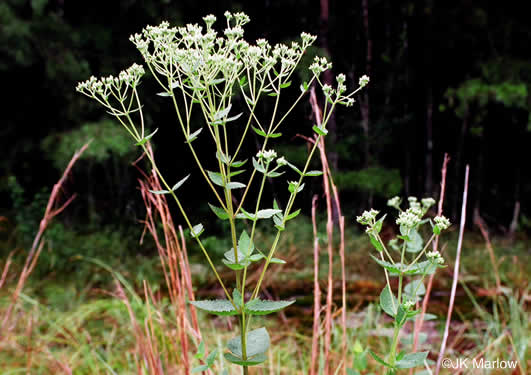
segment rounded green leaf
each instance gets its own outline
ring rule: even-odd
[[[268,333],[266,329],[262,327],[263,328],[256,329],[247,333],[246,345],[247,353],[247,357],[250,358],[255,356],[266,352],[270,345],[270,338]],[[237,336],[229,341],[227,344],[228,349],[237,357],[242,358],[241,336]]]
[[[397,361],[396,366],[398,368],[404,369],[416,367],[421,366],[423,366],[429,352],[425,351],[426,352],[420,352],[407,354],[403,356],[402,360]]]
[[[409,234],[409,241],[407,241],[406,247],[406,251],[413,253],[416,253],[422,250],[423,246],[423,240],[421,236],[417,230],[413,229],[412,229]]]
[[[380,295],[380,305],[383,311],[385,312],[392,317],[395,317],[398,307],[398,301],[391,291],[387,285],[382,291]]]
[[[246,360],[244,360],[230,353],[225,353],[224,356],[226,360],[234,364],[236,364],[242,366],[250,366],[257,365],[267,360],[267,357],[263,354],[259,354]]]

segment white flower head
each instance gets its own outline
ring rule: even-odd
[[[442,264],[444,263],[444,259],[439,252],[440,251],[430,251],[426,253],[426,256],[429,261],[436,264]]]
[[[279,159],[278,157],[276,161],[279,166],[283,166],[288,164],[287,160],[283,157],[280,157]]]
[[[432,198],[431,197],[427,198],[423,198],[421,201],[423,208],[423,209],[427,210],[434,205],[435,205],[436,201]]]
[[[375,221],[377,214],[378,216],[379,211],[372,209],[369,211],[364,211],[361,216],[358,216],[357,219],[358,222],[364,225],[373,225]]]
[[[396,209],[400,210],[400,205],[402,200],[400,197],[396,196],[387,201],[387,205],[390,207],[396,208]]]
[[[410,208],[416,208],[420,209],[421,208],[421,204],[419,203],[417,198],[413,196],[409,196],[411,197],[408,197],[408,200]]]
[[[409,310],[415,306],[415,301],[413,300],[409,300],[403,303],[404,309]]]
[[[332,63],[328,62],[328,60],[324,57],[320,57],[317,56],[314,58],[314,62],[310,65],[309,69],[313,72],[315,76],[318,76],[323,72],[332,68]]]
[[[317,38],[317,36],[313,35],[304,32],[301,34],[301,38],[303,43],[303,49],[307,49],[305,48],[313,44]]]
[[[213,15],[211,14],[204,17],[203,18],[204,21],[207,26],[208,29],[210,29],[216,20],[216,17]]]
[[[399,225],[402,225],[408,228],[413,228],[417,226],[420,222],[421,218],[416,211],[416,210],[410,208],[406,211],[400,213],[398,218],[395,222]]]
[[[434,219],[435,224],[441,231],[449,228],[451,224],[449,220],[446,217],[442,216],[436,216]]]
[[[326,97],[329,98],[331,97],[333,89],[331,88],[333,87],[328,84],[324,84],[322,87],[323,92]]]
[[[273,150],[267,150],[263,151],[259,151],[256,156],[257,156],[258,159],[262,159],[266,161],[268,163],[272,161],[277,155],[275,151]]]
[[[340,74],[336,76],[337,84],[337,94],[338,96],[342,94],[342,93],[346,91],[346,86],[345,84],[346,78],[345,74]]]
[[[370,79],[367,75],[363,75],[359,80],[359,85],[360,87],[364,87],[369,83]]]
[[[344,98],[343,104],[344,102],[345,106],[350,107],[354,105],[355,101],[353,98],[346,98],[345,100]]]

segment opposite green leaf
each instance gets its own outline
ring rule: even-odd
[[[319,127],[316,125],[314,125],[312,129],[318,134],[322,136],[323,136],[327,135],[328,131],[327,129],[320,127]]]
[[[199,129],[190,135],[189,134],[188,138],[187,138],[185,143],[190,143],[194,141],[198,136],[201,133],[202,129],[203,128],[199,128]]]
[[[252,253],[254,249],[254,245],[251,241],[246,231],[244,229],[241,234],[238,243],[238,247],[239,253],[240,253],[245,257],[247,257],[252,254]]]
[[[413,253],[416,253],[422,250],[423,246],[423,240],[421,236],[417,230],[413,229],[409,232],[408,238],[409,236],[410,241],[407,242],[406,247],[406,251]]]
[[[200,309],[216,315],[224,316],[228,316],[237,315],[238,311],[234,309],[234,307],[229,300],[204,300],[200,301],[190,301],[189,303]]]
[[[384,366],[389,368],[393,368],[393,366],[392,366],[386,362],[384,360],[371,350],[369,349],[368,351],[371,355],[376,361]]]
[[[190,174],[188,175],[179,181],[173,186],[171,190],[175,192],[178,188],[179,189],[190,176]]]
[[[221,208],[211,205],[213,204],[208,203],[209,206],[216,216],[222,220],[226,220],[229,219],[229,215]]]
[[[286,88],[290,86],[291,85],[291,81],[287,81],[289,82],[286,82],[280,85],[280,88]]]
[[[208,366],[209,367],[213,366],[214,363],[218,352],[218,350],[217,348],[210,352],[206,359],[206,362]]]
[[[194,226],[193,227],[190,233],[193,239],[194,238],[199,237],[202,233],[204,230],[203,226],[202,224],[198,224]]]
[[[291,220],[297,216],[298,216],[301,211],[301,209],[299,209],[295,211],[287,216],[286,217],[286,221],[287,221]]]
[[[156,134],[158,130],[158,127],[157,129],[147,136],[145,137],[135,144],[135,145],[140,146],[144,144]]]
[[[253,357],[259,354],[265,353],[270,345],[270,338],[268,333],[266,329],[262,327],[263,328],[256,329],[247,333],[246,344],[247,354],[246,352],[248,358]],[[228,341],[227,346],[232,353],[237,357],[242,358],[241,336],[238,336]]]
[[[373,246],[380,252],[382,252],[384,249],[382,245],[374,235],[370,234],[369,235],[370,241]]]
[[[295,302],[295,300],[291,301],[273,301],[256,299],[249,302],[245,305],[245,310],[248,314],[253,315],[265,315],[273,313],[281,310],[289,306]]]
[[[261,164],[253,157],[252,160],[253,166],[258,172],[262,173],[266,173],[265,167]]]
[[[244,165],[247,161],[248,160],[244,160],[242,161],[235,161],[231,163],[231,166],[234,168],[238,168]]]
[[[404,288],[404,293],[413,300],[416,296],[421,296],[425,294],[426,293],[426,289],[422,281],[420,280],[414,280],[406,285]]]
[[[251,126],[252,128],[255,132],[256,133],[261,136],[266,137],[267,137],[267,135],[264,131],[253,126]]]
[[[281,213],[282,211],[278,209],[262,209],[264,210],[259,210],[257,213],[257,218],[260,219],[268,219],[277,214]]]
[[[392,317],[395,317],[398,307],[398,301],[387,285],[382,291],[380,295],[380,306],[384,312],[385,312]]]
[[[230,190],[235,189],[245,188],[246,186],[245,184],[238,182],[231,182],[227,184],[226,183],[226,188]]]
[[[207,365],[199,365],[201,366],[194,367],[191,371],[191,373],[198,373],[203,372],[209,369],[209,366]]]
[[[324,174],[322,173],[324,172],[315,170],[313,171],[309,171],[305,173],[305,176],[320,176]]]
[[[156,190],[149,190],[149,189],[147,190],[153,194],[157,195],[166,194],[170,193],[170,191],[166,190],[160,190],[154,191]]]
[[[246,360],[244,360],[230,353],[225,353],[224,356],[226,360],[234,364],[242,366],[250,366],[257,365],[267,360],[267,357],[263,354],[259,354],[253,357]]]
[[[213,117],[214,121],[219,120],[227,116],[230,111],[232,104],[229,104],[226,108],[217,112]]]
[[[197,353],[196,353],[194,357],[197,359],[201,359],[204,357],[205,353],[205,346],[204,341],[201,341],[198,347]]]
[[[404,369],[411,368],[419,366],[423,366],[424,362],[426,359],[429,352],[425,351],[426,352],[420,352],[407,354],[403,356],[402,360],[397,361],[396,366],[398,368]]]
[[[223,178],[221,174],[217,172],[209,171],[208,170],[206,171],[211,181],[215,184],[222,187],[224,186],[224,183]]]

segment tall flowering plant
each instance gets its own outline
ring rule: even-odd
[[[315,42],[316,37],[303,32],[298,43],[272,45],[263,38],[252,44],[243,39],[244,27],[250,20],[246,14],[225,12],[226,26],[221,35],[213,27],[217,17],[210,15],[203,18],[204,26],[192,23],[182,27],[172,27],[166,22],[146,28],[130,38],[144,59],[145,66],[135,64],[118,75],[100,78],[93,77],[77,86],[79,92],[97,101],[115,117],[149,159],[154,172],[158,174],[165,189],[150,193],[171,195],[180,211],[193,239],[197,242],[225,295],[225,299],[189,302],[212,315],[238,316],[240,333],[228,342],[224,358],[232,364],[242,366],[245,375],[249,367],[264,362],[271,338],[265,328],[250,329],[253,316],[270,314],[290,306],[294,301],[273,301],[260,298],[261,287],[270,265],[286,262],[277,256],[278,244],[289,222],[301,212],[295,208],[296,197],[305,187],[305,178],[322,174],[308,169],[320,138],[327,134],[327,123],[338,105],[353,106],[355,93],[368,84],[368,76],[360,77],[358,89],[347,94],[345,74],[337,75],[335,87],[321,82],[320,75],[333,66],[323,57],[317,57],[309,68],[312,73],[310,81],[300,83],[298,95],[285,112],[279,110],[284,91],[292,90],[293,74],[307,48]],[[182,138],[192,155],[197,168],[194,175],[165,177],[158,167],[154,157],[146,151],[147,141],[156,140],[156,131],[148,132],[145,125],[144,109],[140,97],[140,84],[147,68],[162,90],[158,95],[173,107]],[[221,276],[200,237],[207,229],[200,223],[192,223],[178,190],[190,178],[203,178],[211,190],[213,203],[208,203],[214,216],[229,223],[232,246],[225,253],[221,264],[234,272],[235,285],[229,285]],[[272,148],[276,139],[282,136],[280,131],[287,118],[312,85],[320,86],[324,101],[322,121],[312,126],[317,138],[303,166],[296,166]],[[289,169],[296,178],[286,181],[290,197],[284,204],[274,201],[272,208],[264,205],[264,190],[265,180],[281,178]],[[255,243],[256,227],[259,221],[270,223],[276,232],[273,242],[267,249],[260,243]],[[254,131],[262,140],[256,155],[242,155],[243,144]],[[194,371],[205,371],[213,366],[216,356],[215,351],[205,357],[204,350],[199,350],[198,357],[202,362]],[[254,285],[249,285],[247,275],[252,265],[261,266],[260,276]],[[272,101],[272,112],[263,116],[257,113],[258,103]],[[237,231],[236,220],[248,221],[251,231]],[[216,160],[214,171],[204,168],[207,157]],[[192,120],[192,114],[199,112],[204,124],[199,127]],[[237,94],[243,99],[243,108],[238,108],[234,99]],[[210,150],[202,147],[200,154],[195,145],[200,142],[210,145]],[[250,186],[257,185],[257,195],[251,199]],[[228,127],[238,127],[238,132],[228,131]],[[243,166],[251,167],[248,173]]]
[[[378,253],[370,257],[383,268],[386,280],[386,285],[380,295],[380,308],[393,319],[393,334],[391,346],[386,359],[371,351],[370,353],[374,359],[388,369],[388,374],[395,374],[398,369],[411,368],[424,365],[428,352],[407,353],[403,352],[397,353],[399,333],[407,321],[412,319],[421,312],[415,308],[417,302],[421,300],[426,291],[424,284],[425,277],[434,273],[438,268],[445,267],[444,260],[439,252],[428,250],[434,239],[451,226],[449,220],[443,216],[437,216],[432,219],[425,217],[431,207],[437,202],[432,198],[425,198],[420,201],[415,197],[408,197],[408,207],[405,211],[401,207],[401,198],[395,197],[388,201],[388,205],[399,212],[395,222],[399,229],[399,234],[385,245],[380,235],[386,214],[378,218],[379,211],[372,209],[357,217],[357,221],[366,227],[366,231],[371,243]],[[431,234],[427,241],[422,240],[423,225],[429,225]],[[392,289],[390,278],[398,277],[398,286],[395,294]],[[410,279],[409,283],[403,285],[406,278]]]

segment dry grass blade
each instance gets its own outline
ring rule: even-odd
[[[466,220],[466,213],[468,190],[469,171],[469,167],[467,164],[465,172],[465,179],[461,215],[459,236],[454,269],[453,279],[450,298],[446,322],[445,329],[437,362],[435,371],[435,375],[438,375],[440,370],[446,347],[449,332],[449,328],[454,305],[457,285],[459,277],[459,271],[461,252],[463,241],[463,237]]]
[[[314,195],[312,202],[312,221],[314,244],[313,248],[314,264],[314,299],[313,322],[312,339],[311,358],[311,362],[309,365],[309,375],[316,375],[316,366],[318,362],[320,328],[320,312],[321,308],[320,304],[321,298],[321,292],[319,284],[319,240],[317,232],[316,217],[317,195]]]
[[[474,217],[474,224],[479,228],[482,235],[486,243],[487,249],[489,253],[489,257],[493,268],[496,282],[496,295],[502,292],[501,282],[497,263],[492,244],[490,240],[488,231],[484,222],[482,218],[478,215]]]
[[[323,184],[327,210],[327,237],[328,269],[328,282],[324,326],[325,333],[324,346],[324,374],[327,375],[331,373],[330,367],[331,361],[331,340],[333,321],[332,309],[334,285],[333,274],[333,245],[334,219],[336,216],[339,220],[340,240],[341,283],[342,297],[341,320],[342,329],[341,350],[341,368],[342,374],[346,375],[346,360],[347,346],[346,323],[346,291],[345,268],[344,243],[344,218],[341,212],[341,208],[338,190],[334,183],[327,156],[324,139],[322,136],[318,144],[323,175]],[[312,86],[310,93],[310,101],[315,120],[318,126],[321,126],[322,114],[316,98],[315,90]],[[317,139],[306,139],[310,142],[314,143]],[[313,220],[315,222],[315,215],[312,210]],[[315,204],[315,198],[312,208],[313,211]],[[314,349],[312,345],[312,359]],[[310,372],[314,371],[311,365]],[[314,228],[314,237],[316,236],[316,232]]]
[[[12,295],[10,304],[7,309],[3,319],[1,329],[2,335],[6,335],[6,328],[11,316],[12,312],[20,294],[27,280],[34,268],[36,264],[44,243],[42,241],[43,235],[52,219],[63,211],[75,198],[75,194],[69,197],[63,204],[58,207],[62,190],[67,179],[74,165],[92,142],[89,141],[77,151],[74,154],[67,166],[58,182],[54,185],[47,204],[44,215],[40,222],[39,229],[33,241],[32,246],[24,264],[15,289]],[[5,278],[2,275],[2,280]],[[2,285],[3,280],[0,285]]]
[[[416,352],[418,344],[418,338],[423,326],[425,314],[427,310],[427,306],[429,301],[435,275],[434,272],[429,278],[426,289],[426,292],[422,304],[422,310],[420,316],[415,320],[414,333],[413,348],[412,352]],[[443,211],[443,207],[446,189],[446,185],[447,167],[450,159],[448,155],[449,154],[445,154],[441,171],[441,184],[440,182],[441,190],[438,205],[437,215],[442,217]],[[439,239],[438,235],[433,242],[433,251],[438,251]],[[409,371],[411,375],[413,374],[413,368]]]
[[[189,356],[190,345],[189,340],[189,334],[194,338],[197,346],[202,339],[195,308],[191,305],[188,310],[186,300],[195,300],[194,296],[190,271],[183,230],[181,226],[176,230],[165,195],[149,193],[149,191],[164,190],[156,173],[147,174],[136,165],[140,159],[134,163],[145,178],[139,181],[140,189],[146,208],[145,231],[149,232],[156,244],[171,302],[175,309],[175,317],[177,328],[177,334],[171,337],[175,345],[180,346],[181,354],[181,365],[184,374],[189,374],[191,370],[191,364]],[[155,336],[151,334],[146,338],[151,351],[156,349]],[[147,149],[153,159],[152,148],[148,143]],[[158,222],[162,223],[162,235],[159,230]]]
[[[11,251],[8,256],[1,275],[0,280],[0,290],[6,281],[10,266],[12,262],[12,258],[14,253],[14,251]]]

